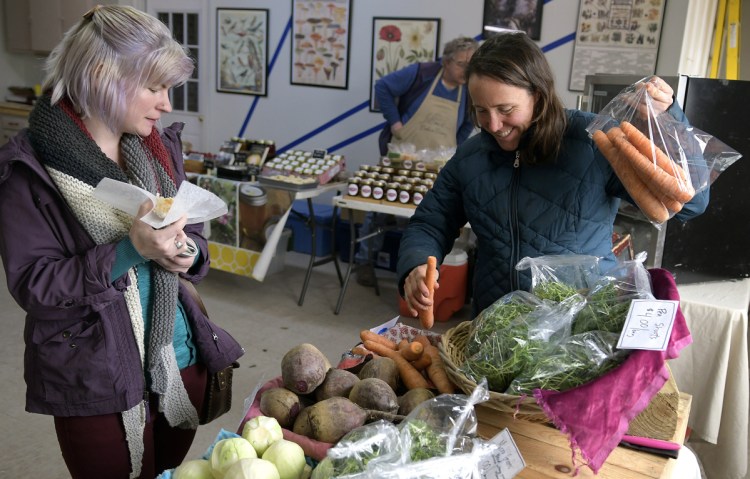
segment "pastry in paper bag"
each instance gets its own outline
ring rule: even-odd
[[[156,229],[169,225],[180,218],[183,214],[187,214],[187,224],[200,223],[227,214],[227,205],[223,200],[214,194],[187,181],[183,181],[180,186],[165,217],[160,217],[153,210],[140,219]],[[137,214],[140,206],[146,199],[150,199],[155,206],[157,202],[157,196],[137,186],[107,178],[103,178],[94,190],[95,197],[133,216]]]

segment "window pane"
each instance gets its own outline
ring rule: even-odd
[[[173,96],[172,105],[174,110],[185,110],[185,90],[184,85],[173,88]]]
[[[187,111],[194,112],[198,112],[198,82],[190,81],[186,84],[187,88]]]
[[[157,14],[157,18],[163,23],[169,27],[169,14],[164,12],[160,12],[158,13]]]
[[[191,78],[196,79],[198,79],[199,56],[199,52],[197,48],[190,48],[189,51],[190,51],[190,55],[194,62],[194,70],[193,70]]]
[[[178,13],[173,13],[173,33],[174,37],[178,42],[183,44],[185,43],[184,22],[184,14]]]
[[[198,14],[187,14],[187,39],[186,41],[187,45],[194,46],[199,44],[198,31]]]

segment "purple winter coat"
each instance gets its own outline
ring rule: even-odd
[[[144,398],[144,375],[123,292],[130,282],[126,274],[110,283],[110,274],[115,258],[115,243],[97,246],[75,217],[35,154],[24,130],[0,149],[0,251],[10,293],[26,313],[24,375],[27,386],[26,411],[61,416],[83,416],[115,413],[130,409]],[[210,321],[180,284],[179,297],[191,326],[200,361],[211,372],[224,368],[241,356],[245,350],[227,333]],[[202,224],[186,225],[184,230],[200,249],[202,262],[193,266],[184,277],[196,283],[208,273],[209,265],[206,239],[202,235]],[[182,160],[180,138],[182,124],[174,124],[163,132],[162,139],[173,160],[178,184],[185,178]]]

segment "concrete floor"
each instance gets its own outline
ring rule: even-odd
[[[200,427],[188,458],[198,458],[211,443],[220,429],[236,430],[243,415],[243,403],[256,385],[279,375],[281,358],[292,347],[303,342],[315,344],[335,365],[343,352],[358,342],[358,331],[383,323],[398,315],[398,308],[395,274],[379,269],[381,296],[375,296],[374,289],[359,286],[352,275],[340,315],[333,314],[340,289],[333,265],[328,264],[315,269],[303,306],[297,305],[309,256],[289,252],[286,256],[285,268],[260,282],[213,269],[198,287],[213,320],[229,331],[247,350],[234,377],[233,410],[209,425]],[[25,385],[23,378],[23,337],[24,315],[8,293],[4,275],[0,274],[0,309],[6,333],[0,336],[0,447],[4,458],[0,463],[0,478],[33,477],[52,479],[70,478],[59,451],[51,417],[28,413],[24,411]],[[447,322],[436,324],[434,331],[442,332],[468,318],[470,309],[466,307]],[[417,326],[417,319],[401,318],[404,323]]]

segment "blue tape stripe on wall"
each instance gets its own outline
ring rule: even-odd
[[[292,148],[308,139],[313,137],[344,120],[350,116],[369,106],[370,100],[368,99],[363,102],[293,141],[283,147],[276,149],[279,153]],[[385,126],[386,122],[382,122],[377,125],[352,136],[328,148],[328,152],[334,152],[363,138],[380,131]],[[268,73],[272,70],[281,49],[292,28],[292,18],[291,15],[282,36],[277,46],[269,66]],[[575,32],[571,33],[540,48],[546,53],[565,44],[575,40]],[[243,137],[248,124],[256,107],[258,101],[261,97],[256,96],[253,101],[238,135],[239,137]],[[473,37],[479,42],[482,38],[482,33]],[[545,0],[545,4],[552,0]]]
[[[293,148],[298,144],[312,137],[347,118],[357,112],[369,106],[369,99],[335,118],[324,124],[314,130],[283,147],[276,149],[279,153],[289,149]]]

